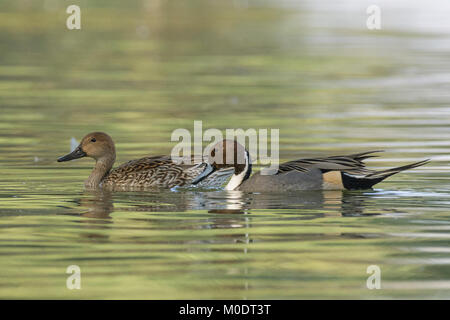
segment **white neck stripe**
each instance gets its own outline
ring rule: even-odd
[[[249,155],[248,151],[246,151],[245,156],[245,166],[244,170],[240,173],[238,175],[234,174],[228,183],[225,188],[225,190],[230,190],[228,191],[234,190],[241,185],[249,169]]]

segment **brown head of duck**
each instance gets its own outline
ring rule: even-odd
[[[87,157],[95,159],[96,163],[94,168],[89,177],[85,182],[85,187],[97,187],[112,168],[116,158],[115,146],[113,140],[108,134],[101,132],[93,132],[86,135],[81,141],[77,148],[72,152],[62,157],[58,158],[58,162],[70,161],[76,159]]]
[[[249,152],[239,143],[235,140],[226,140],[219,141],[208,153],[207,165],[205,169],[192,183],[194,185],[206,178],[216,171],[228,168],[234,168],[234,173],[225,188],[225,190],[235,190],[244,181],[249,178],[252,171],[251,158],[250,160]]]

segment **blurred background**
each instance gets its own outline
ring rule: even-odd
[[[440,148],[448,145],[449,110],[447,106],[449,69],[448,56],[450,48],[450,6],[447,1],[437,1],[425,6],[419,1],[377,1],[381,11],[382,30],[368,30],[366,26],[368,1],[223,1],[215,0],[169,1],[159,0],[137,1],[109,1],[5,0],[1,2],[0,41],[0,101],[2,110],[0,126],[2,151],[8,151],[8,158],[16,163],[25,163],[37,158],[54,161],[46,155],[67,152],[68,139],[73,136],[79,139],[88,132],[98,130],[109,132],[119,144],[119,161],[147,153],[166,153],[171,149],[170,134],[176,128],[193,129],[193,120],[203,120],[204,128],[280,128],[282,159],[325,152],[331,149],[347,150],[380,148],[395,152],[408,153],[407,157],[422,158],[429,147]],[[81,7],[82,30],[66,29],[66,7],[75,3]]]
[[[304,298],[449,297],[450,285],[448,244],[450,175],[448,170],[450,138],[450,5],[449,1],[327,0],[196,0],[182,1],[160,0],[1,0],[0,5],[0,220],[0,261],[3,271],[0,277],[0,297],[131,298]],[[119,163],[146,155],[169,154],[175,143],[169,140],[174,128],[193,129],[193,120],[203,120],[203,128],[280,128],[280,160],[385,149],[385,156],[369,161],[372,168],[383,168],[432,157],[432,164],[394,177],[372,192],[307,196],[231,199],[229,194],[173,194],[143,193],[91,194],[82,190],[92,164],[88,159],[57,165],[55,159],[69,151],[71,136],[79,140],[90,131],[105,131],[115,139]],[[84,289],[75,293],[65,288],[65,266],[75,263],[88,270]],[[366,290],[366,266],[380,263],[387,278],[386,291]],[[66,29],[67,7],[73,3],[81,7],[81,30]],[[374,4],[381,8],[381,30],[368,30],[366,8]],[[214,212],[230,202],[239,214]]]

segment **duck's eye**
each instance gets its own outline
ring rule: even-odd
[[[93,138],[89,141],[93,142],[96,142],[96,138]]]

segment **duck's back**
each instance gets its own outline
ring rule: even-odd
[[[265,192],[288,191],[320,190],[325,189],[340,190],[344,189],[341,176],[341,171],[348,172],[356,172],[360,174],[371,172],[367,169],[362,161],[373,156],[371,154],[377,151],[375,151],[343,156],[336,156],[320,158],[311,158],[294,160],[280,164],[277,172],[272,175],[262,175],[258,172],[242,183],[238,190],[250,192]]]
[[[191,182],[197,175],[201,173],[203,169],[198,165],[189,165],[177,164],[171,160],[170,156],[152,156],[126,162],[110,172],[105,178],[102,183],[103,186],[112,186],[145,187],[171,188],[177,186],[182,186]]]
[[[374,157],[373,153],[380,151],[371,151],[343,156],[336,156],[321,158],[316,158],[300,159],[280,164],[278,171],[273,175],[262,175],[258,173],[252,176],[241,184],[239,190],[250,192],[300,191],[303,190],[339,190],[368,189],[377,183],[394,174],[426,164],[428,160],[421,161],[402,166],[380,171],[371,170],[366,167],[363,161],[368,158]]]
[[[123,164],[113,170],[106,176],[102,182],[102,186],[108,186],[148,188],[172,188],[178,186],[188,186],[198,175],[204,171],[205,163],[195,164],[179,164],[173,161],[170,156],[152,156],[130,161]],[[232,175],[233,170],[221,170],[216,172],[199,184],[199,186],[206,187],[220,187],[226,179]]]

